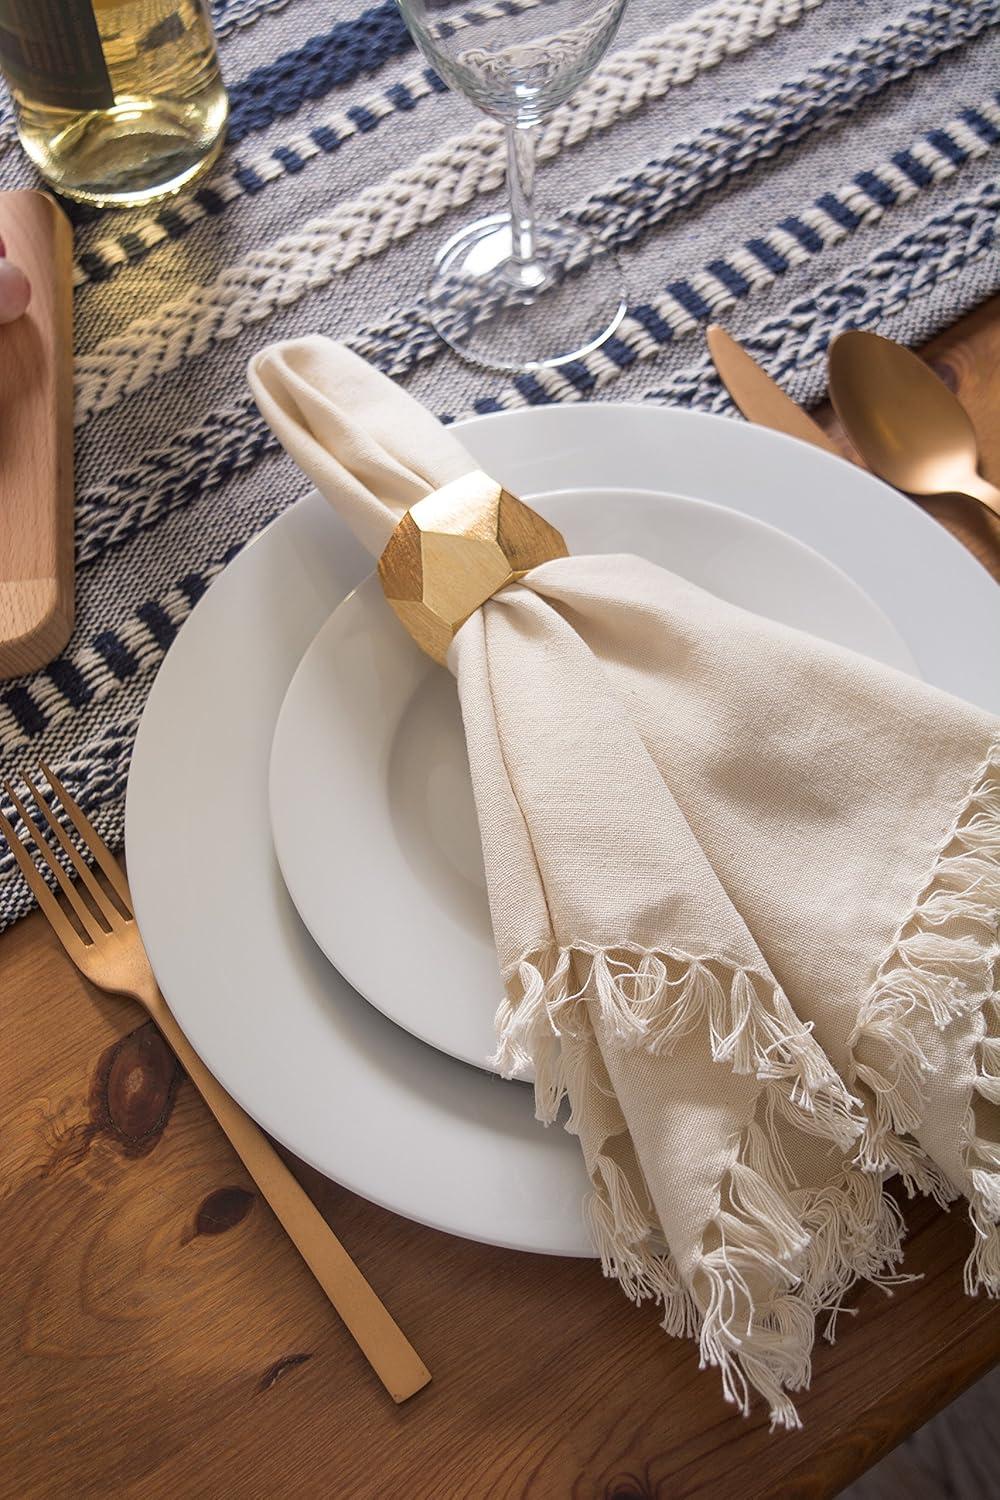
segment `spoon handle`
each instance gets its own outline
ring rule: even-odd
[[[962,492],[979,501],[998,516],[1000,516],[1000,490],[980,475],[976,474],[969,478]]]

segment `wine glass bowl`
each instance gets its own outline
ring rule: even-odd
[[[529,126],[566,101],[602,57],[618,29],[627,0],[542,0],[470,25],[468,0],[400,0],[401,9],[418,46],[444,80],[492,117],[523,127]]]
[[[510,370],[561,364],[599,346],[618,327],[626,309],[620,271],[612,254],[566,214],[553,224],[536,225],[533,209],[534,125],[567,101],[605,54],[620,24],[627,0],[508,0],[491,15],[468,10],[468,0],[398,0],[417,45],[445,81],[505,127],[509,207],[462,229],[439,250],[428,298],[431,319],[440,335],[463,356],[491,367]]]

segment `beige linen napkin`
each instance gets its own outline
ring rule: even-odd
[[[604,1267],[633,1299],[656,1298],[667,1330],[699,1339],[702,1362],[720,1367],[726,1395],[746,1410],[749,1386],[763,1393],[777,1423],[798,1422],[788,1392],[807,1386],[816,1315],[832,1315],[858,1277],[892,1285],[900,1257],[901,1217],[882,1185],[892,1175],[943,1200],[967,1197],[974,1230],[966,1286],[1000,1291],[1000,1004],[995,987],[1000,871],[1000,752],[996,719],[911,678],[732,606],[632,555],[551,560],[489,601],[458,632],[449,656],[461,700],[504,994],[497,1018],[499,1064],[508,1075],[533,1067],[538,1118],[553,1122],[565,1097],[593,1185],[588,1218]],[[373,552],[380,552],[406,505],[475,466],[458,442],[418,404],[344,348],[316,337],[275,346],[253,359],[249,377],[261,411],[290,454]]]

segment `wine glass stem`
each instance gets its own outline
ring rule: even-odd
[[[511,223],[512,257],[518,267],[525,271],[533,266],[536,258],[535,227],[533,203],[535,160],[534,135],[531,127],[506,125],[508,189]]]

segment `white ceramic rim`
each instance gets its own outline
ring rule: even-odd
[[[377,579],[372,575],[336,609],[302,656],[280,710],[272,743],[269,792],[272,837],[282,876],[297,911],[322,952],[356,990],[390,1019],[424,1042],[475,1067],[486,1068],[495,1047],[492,1023],[502,990],[490,926],[477,825],[455,684],[412,643],[386,605]],[[813,549],[755,518],[716,504],[642,490],[588,490],[535,497],[535,505],[565,534],[571,554],[592,554],[608,548],[639,554],[735,603],[915,674],[915,660],[883,612],[843,572]],[[392,941],[385,941],[385,910],[392,910]]]
[[[241,1104],[290,1150],[343,1185],[410,1218],[481,1241],[555,1254],[589,1254],[579,1207],[585,1179],[574,1140],[555,1128],[544,1132],[532,1119],[529,1093],[444,1057],[402,1032],[347,988],[314,947],[288,901],[271,850],[266,803],[268,755],[277,713],[296,665],[326,617],[371,565],[318,496],[293,506],[234,561],[201,600],[175,641],[150,694],[134,751],[127,802],[126,847],[138,919],[165,996],[199,1054]],[[574,483],[673,490],[731,504],[796,536],[844,569],[883,609],[907,642],[925,679],[996,712],[1000,707],[1000,591],[971,555],[919,508],[870,477],[796,441],[736,421],[660,407],[597,404],[531,409],[475,419],[456,428],[480,464],[525,498]]]

